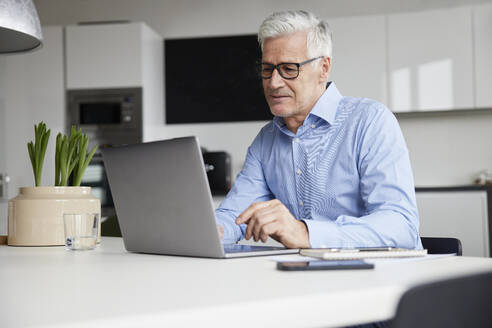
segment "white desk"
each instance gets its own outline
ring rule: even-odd
[[[96,251],[78,252],[66,251],[63,247],[41,248],[19,248],[0,246],[0,327],[229,327],[313,327],[329,327],[389,319],[393,316],[400,297],[405,290],[414,284],[470,273],[492,270],[492,259],[464,257],[452,257],[414,262],[384,264],[377,266],[375,270],[288,272],[276,271],[274,262],[265,257],[220,260],[126,253],[121,238],[106,237]]]

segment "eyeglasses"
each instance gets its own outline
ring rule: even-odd
[[[300,67],[316,60],[325,57],[320,55],[319,57],[313,58],[300,63],[280,63],[276,65],[267,63],[262,63],[259,65],[259,69],[262,79],[270,79],[272,76],[275,69],[279,72],[280,76],[285,79],[290,80],[297,78],[299,75]]]

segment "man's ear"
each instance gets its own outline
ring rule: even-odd
[[[320,65],[321,67],[320,82],[326,83],[328,81],[331,71],[331,58],[329,57],[322,57]]]

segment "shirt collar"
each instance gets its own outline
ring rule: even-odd
[[[338,105],[342,97],[334,82],[328,82],[326,88],[324,92],[318,100],[306,118],[306,121],[310,115],[314,115],[324,120],[330,124],[334,122]],[[274,124],[280,129],[286,125],[282,117],[275,116],[273,120]]]
[[[279,128],[281,128],[285,126],[286,125],[282,117],[274,116],[273,121],[274,124]]]
[[[318,100],[312,109],[309,115],[314,115],[321,118],[330,124],[333,124],[336,116],[337,109],[342,97],[334,82],[328,82],[327,87],[323,94]]]

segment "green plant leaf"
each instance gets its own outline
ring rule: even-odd
[[[56,139],[55,158],[55,186],[60,186],[61,175],[60,168],[60,158],[61,144],[62,134],[58,132]]]
[[[36,184],[38,180],[37,177],[36,165],[35,158],[35,152],[34,147],[32,141],[27,144],[27,146],[29,155],[33,171],[34,178],[35,182],[35,186],[39,186]]]
[[[85,160],[82,168],[80,171],[79,179],[77,179],[76,183],[75,180],[73,186],[80,186],[81,181],[84,173],[93,156],[97,150],[98,148],[97,144],[96,146],[93,147]]]
[[[68,163],[67,159],[68,153],[68,146],[67,137],[63,136],[61,144],[60,159],[60,163],[61,177],[60,184],[61,186],[65,186],[67,185],[68,177]]]
[[[36,186],[40,186],[41,182],[43,164],[50,135],[51,131],[46,129],[46,125],[44,122],[40,122],[40,123],[34,126],[34,142],[30,141],[28,144],[28,150],[29,156],[33,170],[34,177]]]
[[[81,182],[84,170],[84,166],[87,149],[88,143],[88,138],[86,135],[82,135],[80,139],[79,140],[79,149],[77,167],[75,172],[74,175],[72,183],[73,186],[79,186]]]
[[[42,176],[42,172],[43,164],[46,152],[47,146],[49,139],[51,130],[49,128],[47,131],[43,132],[40,151],[40,160],[38,168],[38,174],[40,178]]]
[[[38,171],[39,159],[40,152],[39,150],[41,146],[40,138],[40,134],[41,126],[42,122],[38,124],[38,126],[35,125],[35,134],[34,149],[35,161],[35,165],[36,175]]]

